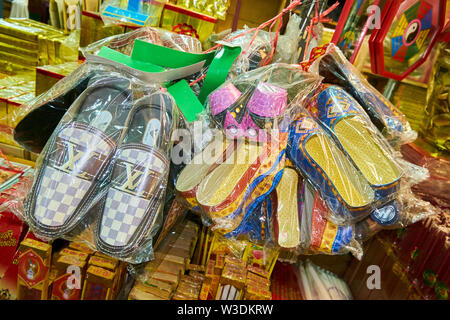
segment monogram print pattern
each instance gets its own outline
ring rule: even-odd
[[[34,214],[37,220],[43,225],[51,227],[60,227],[75,213],[80,203],[85,196],[91,185],[92,174],[85,172],[86,164],[92,162],[94,158],[99,159],[99,157],[105,158],[112,151],[113,146],[94,133],[87,130],[86,126],[82,124],[76,124],[70,127],[62,129],[59,133],[57,139],[61,145],[61,149],[56,149],[57,153],[52,165],[44,168],[39,189],[36,198],[35,212]]]

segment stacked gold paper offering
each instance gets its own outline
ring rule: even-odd
[[[78,45],[77,41],[72,41],[68,34],[50,26],[33,20],[25,19],[0,19],[0,66],[2,66],[2,70],[13,71],[27,69],[31,70],[40,65],[56,64],[60,64],[77,58],[77,49]]]

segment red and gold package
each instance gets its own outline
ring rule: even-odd
[[[110,300],[114,299],[113,290],[115,274],[114,272],[95,266],[89,266],[86,273],[86,277],[83,288],[82,295],[82,300]]]
[[[246,287],[244,299],[247,300],[271,300],[271,292],[267,289],[256,286],[251,285]]]
[[[260,268],[261,267],[252,266],[248,266],[247,268],[249,272],[250,273],[254,273],[252,274],[258,275],[266,279],[269,279],[270,277],[270,273],[264,269]]]
[[[89,246],[81,242],[70,242],[69,247],[71,249],[89,254],[90,255],[94,254],[95,252],[95,250],[91,249]]]
[[[77,256],[67,255],[60,256],[55,265],[57,273],[52,285],[52,293],[51,300],[79,300],[81,295],[81,287],[83,283],[86,261],[80,260]]]
[[[101,257],[97,256],[91,256],[88,263],[91,265],[97,266],[111,271],[115,271],[119,263],[118,260],[110,258]]]
[[[199,297],[199,300],[208,300],[210,293],[212,283],[212,279],[211,278],[207,278],[203,281]]]
[[[18,262],[18,279],[17,300],[47,300],[48,294],[48,283],[49,269],[51,261],[51,252],[52,248],[50,244],[27,238],[20,245],[20,254]]]
[[[205,274],[207,277],[211,277],[215,275],[215,260],[209,260],[207,265],[206,268]]]
[[[62,256],[67,255],[76,257],[80,260],[83,261],[87,261],[89,254],[87,253],[75,250],[72,250],[68,248],[65,248],[58,253],[58,258]]]

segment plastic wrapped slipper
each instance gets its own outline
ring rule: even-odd
[[[318,110],[319,118],[330,131],[336,142],[340,146],[343,151],[347,153],[354,164],[368,181],[375,191],[375,197],[378,199],[385,199],[398,191],[401,174],[401,170],[394,161],[388,150],[383,145],[382,138],[378,137],[375,128],[373,128],[366,115],[355,100],[341,88],[335,86],[331,86],[322,91],[318,96]]]
[[[267,157],[269,143],[263,146],[243,141],[238,141],[238,145],[230,156],[207,175],[202,181],[198,187],[196,194],[196,198],[203,210],[210,214],[213,217],[222,217],[226,215],[221,211],[228,207],[238,198],[242,195],[248,184],[252,179],[263,162]]]
[[[129,125],[122,142],[115,153],[111,165],[111,183],[102,202],[100,211],[102,212],[95,237],[96,245],[102,252],[118,257],[126,257],[131,256],[145,239],[149,232],[154,231],[161,210],[166,188],[169,169],[169,146],[174,120],[174,111],[175,105],[172,98],[167,93],[156,93],[138,100],[131,111]]]
[[[326,133],[312,117],[304,113],[300,113],[298,120],[291,125],[287,152],[288,156],[295,166],[301,171],[303,176],[308,178],[320,191],[329,206],[333,215],[328,217],[338,224],[360,220],[369,215],[372,210],[371,205],[375,198],[373,190],[366,180],[334,142],[332,138]]]
[[[277,209],[275,222],[276,238],[278,245],[284,248],[296,248],[300,243],[300,221],[302,205],[299,203],[298,194],[299,185],[301,185],[301,180],[297,172],[291,168],[285,168],[280,183],[276,186],[277,200]]]
[[[58,238],[75,228],[89,209],[91,198],[96,194],[99,187],[106,179],[106,171],[123,132],[131,106],[131,98],[130,81],[116,76],[99,80],[91,84],[72,105],[48,142],[44,150],[42,163],[38,169],[33,186],[25,203],[27,220],[32,229],[49,238]]]
[[[227,139],[223,139],[223,135],[217,135],[212,140],[205,148],[205,149],[193,157],[193,159],[183,168],[178,177],[176,183],[176,189],[180,194],[188,203],[191,208],[196,208],[198,205],[195,195],[198,187],[204,177],[213,170],[226,159],[226,154],[231,152],[235,147],[235,143],[232,141]]]
[[[406,143],[414,141],[416,137],[416,133],[411,128],[406,118],[397,108],[372,86],[368,82],[351,63],[347,61],[341,51],[332,44],[327,49],[326,53],[312,64],[310,71],[317,72],[324,77],[324,82],[338,85],[342,87],[354,97],[367,113],[373,123],[379,131],[386,135],[391,143]]]

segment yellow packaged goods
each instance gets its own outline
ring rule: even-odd
[[[186,34],[196,38],[203,42],[212,34],[217,19],[213,17],[178,6],[167,3],[164,6],[161,22],[161,27],[174,32]]]
[[[186,259],[182,257],[177,256],[160,252],[156,251],[158,252],[155,252],[155,260],[164,260],[173,262],[181,264],[185,264],[186,263]]]
[[[59,252],[59,256],[67,256],[65,255],[73,256],[77,257],[80,261],[85,261],[88,259],[89,255],[89,254],[84,252],[73,250],[66,248]]]
[[[34,42],[38,41],[39,34],[43,31],[37,28],[23,26],[19,24],[10,22],[0,18],[0,33],[3,34],[9,35],[9,36]]]
[[[172,293],[158,288],[146,285],[141,283],[137,283],[132,289],[129,295],[129,300],[170,300]]]
[[[212,283],[212,279],[210,278],[206,278],[202,285],[199,297],[199,300],[208,300],[210,293]]]
[[[38,44],[36,43],[6,35],[7,34],[0,34],[0,43],[10,45],[25,50],[38,52]]]
[[[148,286],[157,288],[161,290],[166,291],[169,293],[171,293],[173,292],[175,288],[174,285],[166,282],[160,281],[156,279],[152,278],[150,278],[145,281],[142,283]]]
[[[173,285],[177,285],[179,281],[180,277],[179,273],[178,275],[167,273],[160,272],[156,271],[146,271],[143,277],[145,279],[149,279],[153,278],[153,279],[168,283]]]
[[[82,243],[78,242],[70,242],[69,247],[70,248],[74,250],[75,250],[89,254],[89,255],[94,254],[95,251],[93,250],[88,246]]]
[[[114,272],[95,266],[89,266],[86,273],[86,277],[83,288],[82,296],[82,300],[110,300],[114,299],[113,290],[115,274]]]
[[[20,253],[18,261],[18,265],[17,300],[46,300],[48,296],[49,269],[51,260],[51,252],[52,248],[49,244],[32,239],[25,239],[20,245]]]
[[[109,258],[105,258],[96,256],[91,256],[88,263],[91,265],[97,266],[111,271],[115,271],[118,265],[118,260],[113,259]]]
[[[184,274],[185,270],[185,265],[169,261],[163,260],[161,261],[153,261],[146,264],[145,269],[146,270],[151,271],[155,271],[177,275],[180,274]]]
[[[84,271],[87,262],[80,260],[78,256],[68,255],[63,255],[58,258],[55,266],[58,271],[57,275],[53,282],[52,289],[52,300],[79,300],[81,295],[81,288],[84,278]]]
[[[0,40],[0,52],[3,52],[15,55],[22,56],[26,57],[26,58],[38,61],[39,57],[38,52],[37,50],[30,50],[20,47],[15,46],[17,45],[13,45],[2,43]]]

